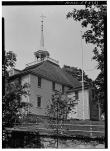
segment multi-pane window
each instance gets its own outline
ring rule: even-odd
[[[64,93],[64,86],[62,84],[62,93]]]
[[[75,99],[78,100],[78,91],[75,91]]]
[[[41,97],[39,95],[37,98],[37,107],[41,107]]]
[[[55,90],[55,82],[53,82],[52,85],[52,90]]]
[[[41,77],[38,77],[38,86],[41,87]]]

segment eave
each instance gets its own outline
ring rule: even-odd
[[[48,80],[62,85],[69,87],[74,87],[70,84],[64,83],[50,77],[44,76],[46,75],[38,74],[37,72],[37,74],[33,71],[31,71],[27,70],[29,71],[24,71],[18,74],[16,74],[10,77],[11,80],[22,76],[27,74],[31,74],[36,76],[40,76],[40,77]]]
[[[67,91],[67,93],[71,92],[78,91],[82,90],[82,86],[77,86],[79,87],[75,87],[72,89]],[[93,88],[87,84],[84,86],[84,90],[91,88]]]

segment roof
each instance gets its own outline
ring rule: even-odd
[[[18,71],[22,71],[21,70],[15,69],[14,67],[14,70]]]
[[[72,93],[70,92],[78,91],[82,90],[82,82],[80,86],[78,86],[74,87],[69,89],[68,91],[67,89],[67,93]],[[95,90],[94,86],[90,83],[84,83],[84,91],[86,89],[90,89]]]
[[[59,66],[47,60],[45,61],[40,63],[32,66],[27,67],[23,70],[22,70],[20,74],[15,75],[12,77],[19,75],[17,76],[24,74],[30,73],[35,75],[40,76],[51,81],[56,82],[63,85],[72,87],[75,88],[73,87],[77,87],[81,86],[81,84],[77,79],[72,76]]]

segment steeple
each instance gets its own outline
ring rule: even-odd
[[[43,29],[43,19],[45,16],[44,17],[42,13],[42,16],[39,17],[42,17],[41,26],[41,34],[40,45],[37,51],[35,52],[34,53],[35,57],[35,61],[30,63],[26,64],[26,68],[27,67],[43,62],[47,60],[59,66],[59,61],[57,61],[49,57],[50,54],[49,53],[45,48],[44,46],[44,42]]]
[[[38,51],[34,52],[35,57],[35,61],[37,57],[37,61],[39,57],[40,59],[40,60],[44,59],[44,58],[49,56],[50,55],[48,51],[47,52],[44,46],[44,42],[43,29],[43,18],[45,18],[45,15],[44,17],[42,13],[42,16],[39,17],[42,17],[41,24],[41,33],[40,46],[38,49]]]

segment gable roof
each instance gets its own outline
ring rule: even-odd
[[[35,75],[40,76],[54,82],[56,82],[63,85],[73,87],[73,88],[76,87],[81,86],[81,83],[75,78],[69,74],[63,69],[61,68],[57,65],[47,60],[45,61],[40,63],[32,66],[27,67],[23,70],[22,70],[20,74],[17,75],[27,74],[25,73],[30,73]]]

